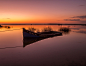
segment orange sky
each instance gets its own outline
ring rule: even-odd
[[[70,1],[66,0],[0,0],[0,21],[1,25],[3,23],[84,23],[86,24],[86,0],[74,0]]]

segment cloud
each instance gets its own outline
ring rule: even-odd
[[[86,21],[81,21],[79,22],[86,23]]]
[[[59,21],[61,20],[56,20]]]
[[[9,18],[1,18],[4,19],[11,19]]]
[[[86,17],[86,15],[82,16],[76,16],[71,18],[78,18],[85,19]]]
[[[78,5],[81,6],[86,6],[84,5]]]
[[[5,19],[9,19],[11,18],[7,18]]]
[[[80,21],[80,19],[63,19],[66,21]]]

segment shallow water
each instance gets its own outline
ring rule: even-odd
[[[51,25],[10,25],[11,28],[7,29],[9,28],[0,28],[0,66],[58,66],[56,65],[63,66],[61,65],[66,66],[72,65],[72,66],[76,65],[74,66],[79,66],[86,65],[86,26],[72,26],[74,25],[70,26],[64,25],[65,26]],[[44,28],[44,27],[48,27],[48,26],[52,28],[52,29],[57,31],[60,29],[58,28],[64,27],[68,27],[72,30],[69,32],[65,33],[64,32],[62,36],[57,36],[50,38],[45,39],[35,42],[34,41],[30,44],[31,43],[27,44],[24,48],[23,45],[24,45],[23,41],[22,28],[24,28],[28,29],[29,27],[33,27],[40,30]],[[29,39],[28,41],[30,42]]]

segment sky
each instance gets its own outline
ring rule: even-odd
[[[86,24],[86,0],[0,0],[0,24],[4,24],[4,23],[6,24],[11,23],[9,24],[18,23],[69,23],[67,24],[71,23],[82,24]]]

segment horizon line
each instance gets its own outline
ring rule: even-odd
[[[25,23],[19,24],[21,23],[17,24],[19,23],[10,24],[12,23],[8,24],[0,24],[1,25],[86,25],[86,24],[78,24],[76,23],[72,24],[70,23],[71,24],[66,23],[62,24],[64,23]]]

